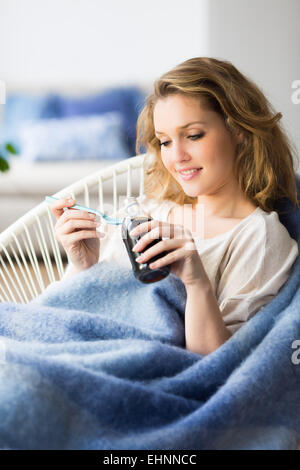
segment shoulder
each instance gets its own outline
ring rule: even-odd
[[[298,253],[298,245],[296,241],[290,235],[286,227],[282,224],[276,211],[269,212],[259,209],[251,231],[252,236],[259,236],[264,238],[265,244],[265,249],[268,251],[274,250],[278,251],[280,247],[282,253],[292,250]]]
[[[245,219],[245,224],[242,224],[241,229],[237,231],[235,239],[238,241],[243,241],[248,242],[252,239],[257,244],[262,242],[273,245],[279,243],[298,244],[290,235],[286,227],[280,222],[278,214],[276,211],[267,212],[258,207],[251,216]]]
[[[297,242],[290,235],[286,227],[280,221],[277,212],[273,211],[269,213],[259,208],[255,212],[236,234],[231,241],[227,259],[244,260],[248,258],[250,264],[257,266],[258,263],[263,263],[265,269],[269,266],[270,270],[280,269],[281,265],[287,263],[291,264],[297,257],[299,253]]]
[[[265,272],[277,272],[278,273],[289,270],[298,256],[299,252],[297,241],[291,237],[286,227],[281,223],[277,212],[264,213],[262,210],[265,227],[265,239],[264,262],[264,266]]]

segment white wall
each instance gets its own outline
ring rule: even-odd
[[[292,84],[294,80],[300,80],[300,0],[209,0],[209,49],[212,56],[229,60],[244,73],[253,79],[263,90],[277,111],[282,112],[283,116],[282,122],[289,135],[296,145],[300,154],[300,104],[293,103],[291,98],[293,93]]]
[[[72,85],[95,86],[108,83],[132,82],[151,83],[158,76],[177,64],[190,57],[207,53],[207,0],[126,0],[0,0],[0,78],[6,81],[8,88],[30,85],[57,86]]]
[[[73,89],[124,83],[152,84],[153,80],[173,66],[191,57],[205,55],[228,59],[260,85],[277,110],[284,114],[283,123],[300,151],[300,105],[292,102],[292,82],[300,79],[300,0],[87,0],[0,0],[0,79],[5,81],[8,89],[33,87]]]

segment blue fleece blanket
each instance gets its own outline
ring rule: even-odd
[[[106,261],[68,280],[63,281],[27,305],[2,304],[0,308],[0,449],[228,449],[296,449],[300,440],[300,257],[297,258],[292,275],[276,297],[238,330],[226,343],[209,355],[202,356],[185,349],[184,318],[186,291],[180,279],[173,275],[155,284],[145,285],[138,282],[131,271]]]
[[[34,302],[26,306],[2,304],[0,319],[2,342],[0,393],[0,448],[19,449],[288,449],[295,449],[300,440],[300,292],[299,288],[300,266],[298,257],[293,275],[278,296],[247,323],[216,351],[204,357],[184,349],[184,318],[185,288],[179,279],[172,275],[156,284],[144,285],[135,280],[131,271],[122,269],[116,264],[102,263],[46,292]],[[297,338],[299,354],[292,346]]]

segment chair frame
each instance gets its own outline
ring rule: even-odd
[[[55,219],[51,212],[48,204],[43,201],[16,221],[0,234],[0,302],[27,303],[36,297],[51,283],[62,278],[65,270],[62,257],[64,250],[59,246],[54,233]],[[146,153],[128,158],[79,180],[57,192],[53,196],[59,198],[65,197],[70,195],[78,201],[83,198],[83,205],[89,206],[91,190],[96,189],[97,197],[100,210],[104,212],[104,183],[109,182],[112,186],[110,193],[113,199],[113,216],[116,216],[120,196],[128,197],[133,196],[142,196],[144,188],[144,161]],[[126,194],[118,193],[118,178],[126,176]],[[139,194],[133,194],[132,190],[133,182],[133,171],[138,174]],[[49,283],[42,278],[41,267],[45,267]],[[38,252],[42,257],[38,261]]]

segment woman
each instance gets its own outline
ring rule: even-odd
[[[275,210],[275,202],[282,198],[288,198],[295,207],[299,207],[294,176],[292,151],[287,138],[279,124],[281,113],[276,114],[260,90],[228,62],[210,58],[201,57],[187,60],[158,79],[139,117],[137,125],[137,154],[142,144],[147,148],[145,179],[145,196],[139,201],[154,219],[135,228],[133,234],[146,233],[135,246],[136,253],[145,250],[139,262],[144,262],[164,251],[170,252],[149,267],[171,265],[171,272],[180,278],[185,285],[187,296],[185,315],[186,348],[202,355],[212,352],[225,342],[238,328],[276,295],[288,278],[293,264],[298,254],[298,246],[281,223]],[[94,216],[75,210],[63,212],[63,207],[71,207],[75,201],[60,200],[51,207],[57,219],[56,236],[66,250],[70,264],[68,276],[75,274],[98,262],[101,233],[97,232]],[[113,251],[121,260],[122,243],[114,240]],[[100,262],[113,238],[109,235],[105,252],[101,243]],[[149,242],[158,236],[165,239],[147,249]]]

